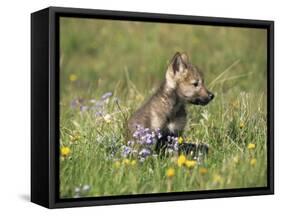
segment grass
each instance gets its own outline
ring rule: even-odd
[[[190,191],[235,188],[260,187],[267,185],[267,141],[266,66],[266,31],[259,29],[182,25],[176,25],[130,22],[121,22],[83,19],[61,18],[61,51],[60,74],[61,89],[60,102],[60,144],[61,148],[60,169],[60,193],[62,198],[105,196],[112,195],[158,193],[174,191]],[[192,167],[178,166],[178,156],[158,157],[149,157],[142,163],[135,157],[123,158],[120,154],[122,146],[127,144],[126,135],[125,120],[152,94],[163,79],[168,60],[177,51],[187,51],[190,55],[192,63],[200,67],[204,72],[206,84],[216,95],[215,99],[206,107],[187,105],[189,118],[183,138],[194,143],[208,143],[211,151],[204,160]],[[100,97],[109,91],[113,94],[100,105]],[[186,160],[193,160],[189,155]]]

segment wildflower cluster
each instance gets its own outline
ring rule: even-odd
[[[115,161],[113,165],[114,165],[114,168],[120,168],[122,164],[123,165],[128,166],[132,166],[132,167],[136,165],[137,163],[137,161],[133,159],[131,160],[126,158],[122,160],[123,161],[117,160]]]
[[[179,167],[185,166],[186,167],[190,169],[194,168],[196,164],[196,161],[195,160],[191,160],[187,159],[184,155],[180,155],[177,160],[177,163]]]
[[[136,130],[133,135],[133,136],[136,140],[137,143],[143,145],[150,146],[154,144],[156,144],[157,140],[161,138],[162,136],[160,132],[160,129],[158,129],[155,131],[151,130],[148,128],[143,128],[142,126],[138,125],[136,126]]]
[[[148,129],[150,128],[145,128],[137,124],[135,132],[134,131],[133,136],[134,140],[129,141],[127,145],[122,146],[122,151],[121,155],[124,157],[132,156],[137,155],[140,160],[140,161],[144,161],[147,157],[152,155],[153,153],[153,149],[155,146],[158,140],[162,138],[162,134],[160,133],[160,129],[154,130]]]
[[[70,107],[74,109],[78,109],[82,112],[91,111],[91,110],[95,112],[95,115],[100,117],[104,117],[104,118],[106,122],[110,122],[110,115],[108,114],[106,114],[105,109],[104,110],[106,103],[107,105],[109,101],[113,94],[111,93],[113,92],[108,92],[104,94],[103,94],[100,99],[97,100],[95,99],[86,100],[81,98],[77,98],[71,101],[70,106]],[[117,100],[116,98],[115,100]]]
[[[188,172],[192,172],[192,171],[196,166],[198,164],[196,160],[190,159],[188,159],[185,155],[181,154],[176,158],[175,162],[179,168],[180,169],[186,168],[190,171]],[[166,176],[167,176],[170,181],[175,174],[175,168],[171,167],[169,167],[166,171]],[[201,175],[205,175],[207,173],[207,169],[203,167],[202,166],[199,170],[199,172]]]

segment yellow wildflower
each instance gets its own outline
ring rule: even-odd
[[[121,165],[120,161],[115,161],[114,166],[115,168],[119,168]]]
[[[252,143],[249,143],[247,147],[250,151],[251,150],[255,149],[256,145]]]
[[[179,167],[180,167],[185,164],[186,160],[186,157],[184,155],[180,155],[178,158],[177,163]]]
[[[239,124],[240,129],[243,129],[245,127],[244,122],[240,122],[240,126]]]
[[[128,165],[130,164],[130,160],[128,159],[124,159],[123,162],[123,164]]]
[[[199,169],[199,173],[202,175],[205,175],[208,171],[206,168],[202,167]]]
[[[73,82],[77,80],[77,76],[75,74],[71,74],[69,77],[69,80]]]
[[[255,166],[257,162],[258,161],[254,158],[250,160],[250,165]]]
[[[191,169],[195,167],[196,163],[196,161],[194,160],[186,160],[185,163],[185,165],[188,166],[186,167]]]
[[[213,176],[213,182],[216,184],[224,182],[223,181],[223,179],[220,175],[216,174]]]
[[[70,136],[70,140],[73,142],[77,141],[81,138],[80,137],[79,133],[75,133],[75,134]]]
[[[132,167],[133,166],[136,164],[136,160],[132,160],[131,163]]]
[[[70,148],[66,146],[62,146],[60,149],[60,152],[63,157],[67,157],[70,153]]]
[[[183,137],[179,136],[181,137],[178,137],[178,144],[182,144],[184,141]]]
[[[174,176],[175,174],[175,169],[173,168],[169,168],[166,172],[166,176],[170,178]]]

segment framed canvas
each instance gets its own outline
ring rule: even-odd
[[[31,186],[31,201],[49,208],[180,200],[274,194],[274,152],[273,148],[274,94],[274,21],[268,21],[160,14],[52,7],[31,14]]]

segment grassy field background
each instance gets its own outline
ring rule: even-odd
[[[241,28],[161,24],[69,18],[61,18],[60,25],[60,144],[61,148],[60,169],[60,194],[62,198],[85,197],[131,194],[158,193],[174,191],[190,191],[231,188],[262,187],[267,185],[267,147],[266,72],[266,30]],[[164,157],[154,156],[148,157],[143,163],[136,157],[123,158],[121,152],[122,146],[126,145],[124,121],[153,93],[163,79],[168,62],[176,51],[186,51],[190,56],[191,62],[199,67],[204,73],[207,87],[217,96],[208,106],[203,107],[188,105],[189,118],[183,139],[195,143],[208,143],[211,151],[204,160],[197,161],[189,156],[182,157],[174,156]],[[192,166],[181,162],[195,161]]]

